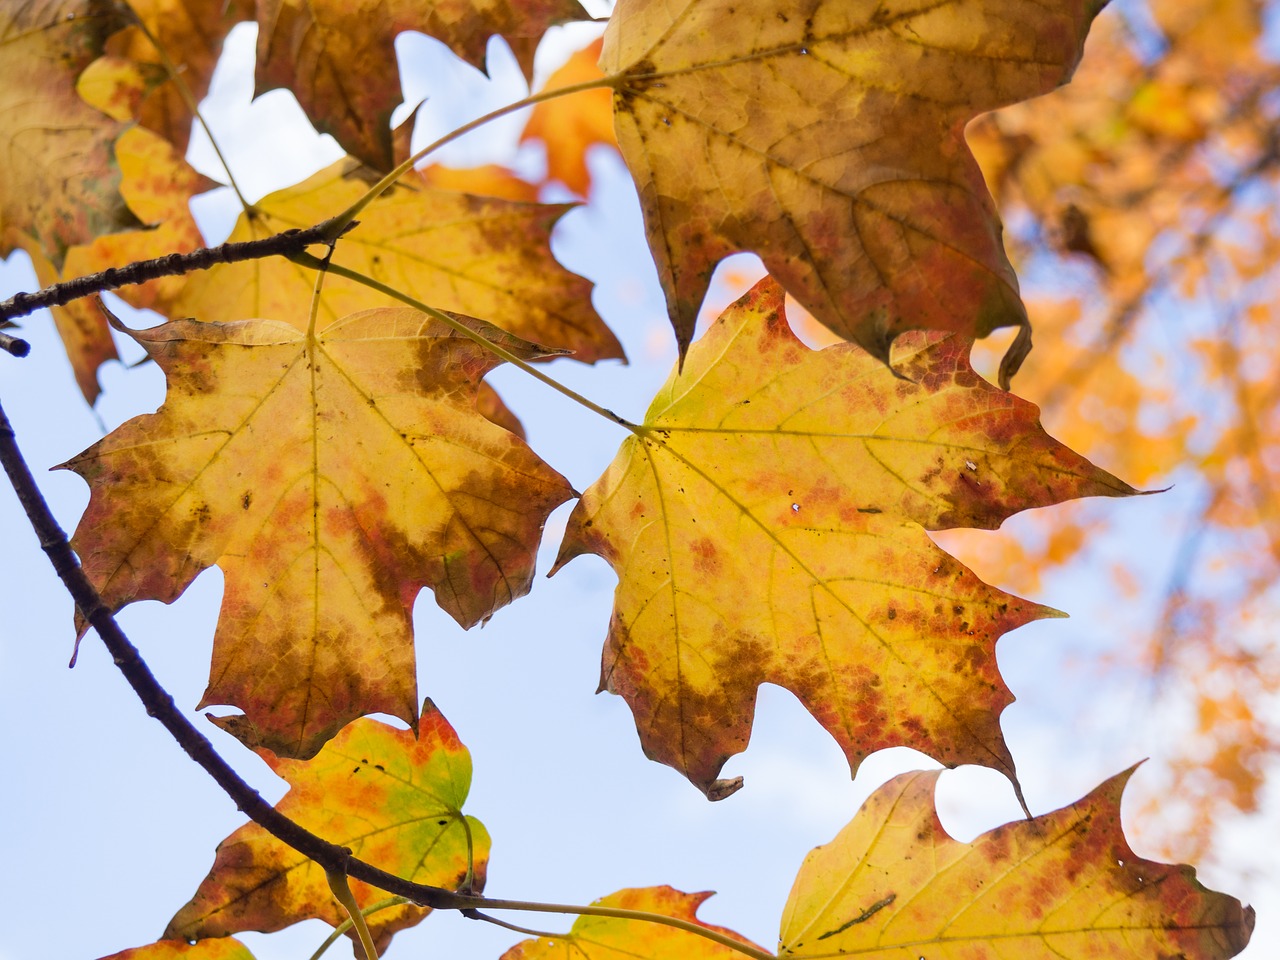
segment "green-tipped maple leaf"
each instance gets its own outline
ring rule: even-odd
[[[428,699],[424,705],[416,734],[366,717],[351,723],[310,761],[286,760],[260,750],[262,757],[291,787],[275,808],[304,827],[334,843],[351,848],[353,856],[412,882],[479,892],[483,887],[490,843],[486,828],[477,820],[462,813],[472,777],[471,757],[448,723]],[[190,902],[175,914],[163,936],[173,938],[219,937],[247,930],[269,932],[316,917],[336,926],[348,918],[331,894],[324,869],[254,824],[249,822],[219,844],[213,867]],[[396,932],[419,923],[431,910],[405,903],[372,913],[367,921],[380,951]],[[350,880],[352,892],[362,910],[386,898],[386,894],[358,880]]]
[[[612,917],[580,916],[566,935],[521,942],[504,953],[500,960],[669,960],[741,960],[743,954],[731,947],[684,930],[643,920]],[[712,893],[685,893],[668,886],[622,890],[595,901],[594,906],[640,911],[678,918],[724,935],[759,951],[759,947],[729,929],[703,923],[696,916],[697,909]]]
[[[524,339],[569,350],[583,362],[623,357],[621,346],[590,305],[591,282],[562,268],[551,254],[549,239],[552,226],[573,205],[524,203],[404,183],[369,205],[360,215],[360,224],[339,242],[331,262],[385,283],[430,305],[483,318]],[[315,273],[279,258],[218,266],[188,278],[184,293],[172,307],[176,314],[228,321],[267,315],[306,328]],[[350,161],[340,161],[303,182],[270,195],[255,205],[253,217],[242,216],[229,239],[237,241],[266,237],[288,229],[311,227],[363,196],[369,184]],[[320,317],[335,318],[366,308],[397,302],[345,277],[327,276],[320,297]]]
[[[398,33],[414,29],[441,40],[461,58],[482,69],[487,42],[495,33],[507,39],[527,78],[531,75],[534,52],[543,34],[552,25],[586,16],[576,0],[433,0],[429,3],[401,0],[354,3],[349,0],[258,0],[257,93],[280,87],[290,89],[319,131],[329,133],[351,154],[381,172],[393,166],[391,114],[402,98],[393,42]]]
[[[360,715],[382,711],[412,722],[417,708],[410,612],[419,589],[430,585],[441,608],[469,627],[527,591],[546,514],[573,494],[568,484],[514,435],[487,422],[476,410],[476,384],[496,363],[491,352],[425,315],[406,308],[381,308],[350,315],[310,335],[279,321],[257,320],[226,324],[181,321],[130,334],[167,373],[169,394],[159,412],[131,420],[66,465],[88,480],[93,496],[72,541],[88,573],[113,609],[136,599],[174,600],[200,571],[216,562],[227,578],[205,704],[231,703],[245,710],[235,729],[244,740],[290,756],[309,757],[344,724]],[[538,355],[539,349],[479,321],[457,319],[523,357]]]
[[[101,960],[254,960],[252,953],[242,944],[233,938],[211,938],[192,943],[182,940],[162,940],[155,943],[114,954]]]
[[[881,787],[833,842],[812,851],[804,861],[783,914],[779,957],[831,958],[849,956],[873,960],[923,957],[938,960],[1000,956],[1031,960],[1121,960],[1164,957],[1186,960],[1225,960],[1244,949],[1253,927],[1254,911],[1233,898],[1204,889],[1191,867],[1160,864],[1138,858],[1123,837],[1119,803],[1131,770],[1110,779],[1080,802],[1032,820],[1007,824],[964,844],[947,836],[932,802],[938,771],[903,774]]]
[[[825,325],[886,361],[892,339],[906,329],[929,328],[979,335],[1026,320],[1015,277],[1003,251],[999,221],[977,165],[963,140],[964,124],[982,112],[1046,92],[1070,78],[1090,22],[1105,0],[888,0],[881,2],[762,0],[745,6],[739,0],[619,1],[606,31],[601,66],[618,80],[614,105],[620,146],[639,188],[649,238],[682,354],[692,338],[697,313],[717,261],[738,250],[756,251],[774,276]]]
[[[997,718],[1012,698],[996,668],[995,641],[1006,631],[1054,612],[989,587],[933,544],[924,530],[961,526],[994,528],[1014,512],[1082,496],[1132,494],[1131,488],[1049,438],[1039,426],[1035,407],[985,382],[968,365],[969,340],[954,335],[917,333],[894,349],[895,373],[851,343],[813,352],[785,324],[782,289],[768,277],[722,315],[656,396],[639,435],[627,439],[609,469],[583,496],[570,518],[557,566],[586,551],[605,557],[620,577],[603,657],[601,687],[627,698],[646,754],[676,768],[714,799],[741,784],[715,779],[723,763],[747,745],[758,684],[773,682],[794,692],[840,744],[855,771],[862,757],[885,746],[909,745],[950,765],[978,762],[1014,774]]]
[[[5,161],[0,182],[0,256],[5,256],[26,237],[58,269],[68,248],[135,224],[119,194],[119,174],[111,146],[125,126],[83,101],[76,92],[75,82],[85,67],[101,53],[105,38],[125,23],[121,9],[107,0],[16,0],[5,4],[0,16],[0,140]]]

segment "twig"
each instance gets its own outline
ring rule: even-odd
[[[0,322],[22,316],[44,307],[59,306],[94,293],[127,285],[142,283],[159,277],[184,274],[218,265],[262,258],[275,255],[290,256],[303,251],[310,245],[331,243],[331,226],[327,223],[306,229],[295,229],[258,240],[228,243],[183,254],[173,254],[95,273],[56,284],[34,293],[19,293],[0,304]]]
[[[20,338],[0,332],[0,349],[14,356],[19,358],[27,356],[30,351],[30,346],[28,342]]]

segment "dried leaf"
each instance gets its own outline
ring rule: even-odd
[[[1131,770],[1112,778],[1078,803],[1030,821],[1009,823],[965,844],[947,837],[933,806],[937,771],[903,774],[879,789],[833,842],[812,851],[803,863],[783,914],[779,957],[857,957],[873,960],[921,957],[936,960],[1002,956],[1033,960],[1122,960],[1139,957],[1177,957],[1183,960],[1222,960],[1244,949],[1254,925],[1254,911],[1233,898],[1205,890],[1190,866],[1172,866],[1139,859],[1125,841],[1120,820],[1120,799]]]
[[[429,699],[424,705],[417,734],[366,717],[351,723],[311,761],[278,759],[268,751],[259,751],[273,770],[290,784],[290,790],[275,808],[309,830],[351,850],[356,857],[410,881],[456,889],[468,884],[478,893],[483,887],[490,843],[484,825],[461,812],[471,785],[471,755]],[[348,914],[332,897],[324,869],[252,823],[247,823],[219,844],[214,866],[189,903],[176,913],[165,932],[165,937],[217,937],[248,930],[270,932],[313,917],[337,926]],[[368,925],[381,952],[396,932],[417,924],[431,912],[428,908],[402,904],[370,914]],[[352,878],[351,889],[361,909],[386,898],[386,893]]]
[[[606,31],[601,66],[621,81],[614,98],[620,148],[639,186],[646,224],[682,356],[692,338],[698,310],[717,262],[740,249],[759,253],[769,271],[821,322],[887,362],[891,340],[906,329],[928,328],[982,336],[997,327],[1026,322],[1016,279],[1002,248],[1000,222],[963,135],[964,124],[984,111],[1044,93],[1069,78],[1100,0],[903,0],[876,4],[828,0],[758,2],[740,10],[740,0],[684,0],[674,3],[619,0]]]
[[[548,513],[572,494],[569,485],[510,433],[490,424],[476,411],[476,384],[496,363],[489,352],[435,320],[403,307],[359,312],[325,326],[312,338],[280,321],[257,320],[226,324],[180,321],[129,334],[164,368],[169,396],[158,413],[133,419],[66,465],[88,480],[93,495],[73,541],[86,570],[113,609],[137,599],[173,600],[202,569],[217,563],[227,578],[209,685],[201,704],[231,703],[245,710],[240,736],[283,755],[309,757],[348,720],[381,711],[411,722],[417,708],[410,609],[421,586],[433,587],[438,604],[466,628],[528,591],[541,529]],[[477,320],[458,319],[524,357],[537,349]]]
[[[781,287],[767,278],[728,310],[690,351],[682,375],[673,374],[651,405],[641,436],[628,439],[603,477],[587,490],[571,516],[556,568],[585,551],[601,555],[618,571],[619,585],[602,667],[601,688],[623,695],[631,706],[646,755],[677,768],[714,799],[733,791],[738,784],[714,779],[727,758],[746,749],[757,685],[773,682],[793,691],[838,741],[855,771],[866,754],[893,745],[912,746],[950,765],[979,762],[1013,774],[1013,764],[999,731],[998,714],[1012,699],[997,670],[994,643],[1004,632],[1055,612],[992,589],[934,545],[924,531],[959,525],[993,528],[1019,510],[1082,496],[1125,496],[1134,490],[1049,438],[1038,425],[1035,408],[979,379],[967,362],[968,342],[958,336],[918,335],[898,345],[894,373],[852,344],[810,351],[786,327]]]

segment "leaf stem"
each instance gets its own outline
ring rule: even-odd
[[[345,871],[327,869],[326,878],[331,891],[339,902],[348,913],[351,923],[355,926],[366,960],[378,960],[379,955],[370,933],[365,917],[358,905],[351,890]]]
[[[230,185],[247,215],[253,208],[239,188],[228,162],[221,150],[217,140],[202,114],[193,92],[186,82],[176,64],[143,19],[131,6],[127,6],[128,12],[139,29],[155,49],[168,75],[184,104],[204,131],[227,177]]]
[[[464,124],[407,158],[369,188],[367,192],[346,210],[324,223],[328,229],[340,232],[363,211],[366,206],[380,196],[423,158],[459,138],[507,114],[550,100],[590,90],[616,86],[618,78],[606,77],[541,92],[506,105]]]
[[[638,436],[646,435],[644,429],[606,408],[599,405],[556,380],[502,346],[491,341],[443,311],[428,305],[386,284],[338,264],[330,263],[326,266],[330,273],[347,278],[376,290],[430,315],[483,347],[574,402]],[[288,256],[292,262],[316,270],[322,269],[324,262],[307,252],[300,251]]]
[[[353,923],[349,918],[337,926],[311,956],[308,960],[317,960],[344,934],[353,927]],[[382,910],[413,903],[412,901],[404,897],[394,896],[375,902],[359,912],[366,918]]]

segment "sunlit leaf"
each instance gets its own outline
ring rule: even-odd
[[[829,0],[757,2],[743,9],[739,0],[683,0],[673,3],[619,0],[606,31],[601,67],[622,80],[615,94],[616,125],[623,155],[638,184],[649,236],[682,354],[687,346],[712,272],[721,258],[743,249],[758,253],[771,273],[821,322],[885,360],[894,337],[906,329],[929,328],[979,335],[1025,320],[1015,277],[1001,245],[1001,227],[977,166],[964,143],[963,126],[981,112],[1046,92],[1069,78],[1100,0],[897,0],[877,4]]]
[[[591,282],[562,268],[550,253],[549,236],[555,223],[571,205],[524,203],[405,183],[371,205],[359,215],[360,225],[339,242],[332,261],[385,283],[432,306],[482,317],[523,339],[570,350],[583,362],[622,357],[621,346],[590,305]],[[267,315],[306,328],[315,273],[278,258],[218,266],[190,278],[174,310],[201,320],[230,321]],[[256,204],[253,219],[242,215],[230,238],[233,242],[265,237],[287,229],[309,227],[333,215],[363,195],[369,184],[349,162],[339,162],[299,184],[271,195]],[[334,319],[355,311],[398,302],[353,281],[332,275],[325,279],[319,315]]]
[[[932,543],[924,530],[962,525],[992,528],[1019,510],[1082,496],[1124,496],[1135,491],[1045,435],[1033,407],[979,378],[967,364],[968,342],[959,336],[917,335],[898,344],[892,371],[851,343],[813,352],[796,339],[784,321],[782,290],[768,277],[721,316],[659,392],[646,417],[641,437],[628,438],[605,475],[588,489],[571,516],[557,566],[584,552],[600,554],[618,571],[619,584],[602,666],[601,687],[627,698],[646,754],[680,770],[713,798],[731,792],[739,784],[715,779],[724,762],[747,746],[757,686],[768,681],[792,690],[837,740],[855,769],[866,754],[893,745],[912,746],[950,765],[976,762],[1014,773],[997,718],[1012,698],[996,668],[995,641],[1008,630],[1055,612],[988,587]]]
[[[412,722],[417,707],[410,612],[419,589],[430,585],[441,608],[469,627],[528,590],[541,528],[549,511],[572,495],[568,484],[510,433],[489,423],[476,411],[476,382],[497,363],[489,352],[438,322],[405,307],[360,312],[324,326],[312,339],[289,324],[264,319],[225,325],[184,320],[129,334],[165,369],[170,393],[159,413],[133,419],[67,464],[89,482],[93,495],[73,541],[87,572],[113,608],[145,597],[171,601],[206,567],[218,563],[227,578],[209,685],[201,705],[231,703],[245,710],[238,734],[283,755],[308,757],[353,717],[380,711]],[[478,321],[461,320],[483,335],[528,358],[537,349]]]
[[[779,957],[954,960],[1009,956],[1027,960],[1123,960],[1140,957],[1221,960],[1242,951],[1252,931],[1255,913],[1232,897],[1205,890],[1190,867],[1155,863],[1136,857],[1125,839],[1120,822],[1120,798],[1130,771],[1112,778],[1080,802],[1033,820],[1009,823],[964,844],[947,836],[934,809],[933,797],[938,771],[903,774],[879,789],[834,841],[811,852],[801,867],[782,918]]]
[[[310,761],[278,759],[268,751],[260,751],[273,770],[290,784],[290,790],[275,808],[299,824],[338,845],[349,847],[354,856],[410,881],[455,889],[468,885],[477,893],[483,887],[490,842],[483,824],[461,812],[472,782],[471,757],[448,723],[429,700],[424,704],[417,734],[367,718],[354,721]],[[332,896],[324,869],[276,839],[255,823],[248,823],[219,844],[214,866],[193,897],[171,920],[165,937],[215,937],[248,930],[271,932],[305,919],[318,918],[336,926],[348,917]],[[431,910],[413,905],[400,905],[372,912],[367,921],[380,951],[396,932],[419,923]],[[385,899],[387,894],[357,880],[348,881],[361,909]]]
[[[502,955],[501,960],[678,960],[733,960],[744,955],[731,948],[686,931],[645,921],[604,917],[583,916],[576,919],[569,933],[561,937],[524,941]],[[687,894],[667,886],[622,890],[596,901],[592,905],[642,911],[680,918],[719,932],[754,947],[750,941],[727,929],[703,923],[696,916],[697,909],[712,893]]]

